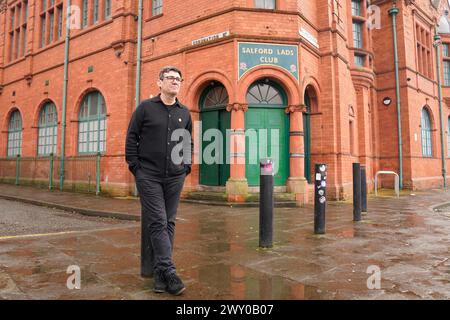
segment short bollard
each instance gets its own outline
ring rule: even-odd
[[[272,247],[273,227],[273,219],[274,197],[273,193],[274,187],[273,166],[273,162],[271,158],[260,159],[260,200],[259,241],[259,246],[263,248],[268,248]]]
[[[361,211],[363,212],[367,212],[367,184],[366,171],[366,167],[363,165],[361,165]]]
[[[326,169],[327,169],[325,164],[315,164],[315,193],[314,198],[315,196],[314,203],[314,234],[325,234],[325,221],[326,199]]]
[[[360,221],[361,219],[361,171],[360,164],[358,163],[353,163],[353,221]]]

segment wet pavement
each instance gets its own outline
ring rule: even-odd
[[[274,221],[274,247],[270,249],[259,249],[259,208],[232,208],[183,203],[179,206],[175,243],[174,260],[178,271],[188,288],[181,297],[173,297],[167,294],[156,294],[151,291],[153,280],[140,278],[140,222],[127,222],[57,234],[21,235],[11,238],[0,234],[0,299],[193,299],[291,299],[450,299],[450,213],[432,211],[433,207],[450,202],[450,192],[431,190],[427,192],[414,192],[415,195],[403,194],[399,199],[392,197],[369,197],[369,211],[361,222],[353,223],[351,202],[330,202],[327,207],[326,235],[313,235],[313,207],[297,208],[275,208]],[[55,201],[52,197],[64,198],[67,206],[88,206],[91,202],[104,212],[111,211],[138,216],[139,204],[134,200],[123,200],[93,197],[88,195],[56,193],[46,200]],[[81,289],[68,289],[66,285],[69,275],[66,270],[72,264],[81,268]],[[30,188],[0,185],[0,196],[9,193],[33,198]],[[375,277],[367,268],[378,268],[380,272],[380,288],[369,289]],[[36,190],[34,198],[45,200],[45,195]]]

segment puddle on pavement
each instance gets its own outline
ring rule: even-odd
[[[198,270],[191,272],[191,276],[198,279],[200,285],[217,292],[217,296],[224,299],[256,299],[260,300],[277,299],[291,299],[295,300],[308,299],[320,299],[323,295],[321,291],[316,287],[309,286],[278,276],[265,274],[237,265],[230,265],[222,263],[205,266],[201,266]]]

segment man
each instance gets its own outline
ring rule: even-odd
[[[150,238],[148,242],[153,255],[154,265],[153,271],[154,285],[154,291],[158,293],[167,292],[178,296],[185,290],[185,286],[177,274],[172,258],[176,214],[180,196],[186,175],[190,173],[191,169],[192,139],[192,121],[189,110],[178,101],[177,96],[179,92],[182,80],[181,71],[175,67],[168,66],[161,69],[157,83],[160,88],[160,94],[153,98],[143,101],[135,111],[130,121],[126,139],[126,158],[130,171],[134,174],[141,201],[142,213],[142,227],[148,229]]]

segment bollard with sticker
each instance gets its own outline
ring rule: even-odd
[[[315,164],[315,173],[314,212],[314,234],[325,234],[325,222],[326,200],[326,184],[327,174],[326,170],[327,168],[325,164]]]
[[[273,227],[273,219],[274,197],[273,193],[274,191],[273,160],[269,158],[265,158],[260,160],[260,219],[259,242],[259,246],[264,248],[268,248],[272,247]]]

